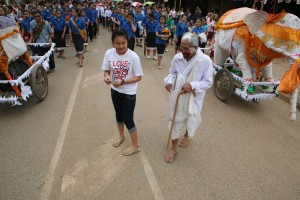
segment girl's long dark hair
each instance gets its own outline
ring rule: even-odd
[[[125,37],[128,42],[129,37],[128,39],[128,35],[125,29],[120,28],[116,28],[112,33],[112,37],[111,38],[112,42],[114,42],[114,40],[117,36],[121,36]]]

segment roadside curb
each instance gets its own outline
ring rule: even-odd
[[[290,104],[290,95],[282,94],[284,93],[279,93],[278,96],[279,98]],[[297,103],[297,108],[299,112],[300,110],[300,100],[299,96],[300,94],[298,94]]]

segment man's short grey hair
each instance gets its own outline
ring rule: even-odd
[[[189,41],[189,45],[190,47],[194,47],[196,46],[198,47],[199,42],[198,38],[195,34],[189,32],[185,33],[182,37],[182,40],[181,41],[187,40]]]

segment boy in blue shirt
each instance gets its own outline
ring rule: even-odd
[[[133,21],[134,21],[134,14],[132,13],[128,13],[128,15],[126,19],[123,23],[121,28],[126,30],[129,40],[128,38],[128,48],[133,51],[134,51],[135,42],[135,38],[136,26]]]
[[[23,13],[23,19],[21,23],[21,34],[23,38],[26,43],[29,41],[30,37],[30,22],[34,19],[30,16],[30,12],[28,10],[24,10]]]

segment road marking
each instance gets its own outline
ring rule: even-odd
[[[141,153],[141,159],[145,173],[147,178],[152,191],[154,195],[154,199],[157,200],[163,200],[163,197],[159,186],[155,176],[152,168],[149,162],[145,156]]]
[[[102,147],[98,148],[84,160],[82,160],[77,163],[73,172],[65,174],[63,177],[61,192],[60,197],[61,200],[74,199],[97,199],[103,192],[120,174],[125,167],[130,164],[127,157],[121,155],[122,148],[115,148],[110,145],[105,145]],[[111,142],[115,139],[111,139],[110,144]]]
[[[73,110],[77,94],[81,80],[82,76],[82,69],[80,69],[75,82],[68,104],[65,114],[64,118],[59,135],[58,136],[54,152],[45,178],[45,183],[41,190],[40,194],[39,199],[44,200],[49,199],[51,192],[54,180],[55,171],[58,165],[62,150],[67,130]]]
[[[81,159],[75,166],[75,168],[73,172],[69,174],[64,175],[61,187],[61,193],[62,193],[69,187],[75,185],[77,181],[76,177],[86,169],[89,165],[88,161],[85,159]]]

